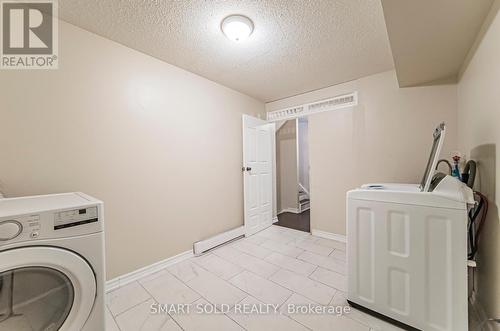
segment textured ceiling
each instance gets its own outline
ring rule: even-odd
[[[187,0],[183,1],[165,0],[60,0],[59,17],[65,21],[180,67],[264,101],[271,101],[343,82],[394,68],[380,0],[264,0],[256,1],[226,0]],[[220,29],[222,19],[231,14],[244,14],[255,22],[255,29],[251,37],[243,43],[235,43],[225,38]]]
[[[391,0],[382,0],[383,8],[399,83],[401,87],[456,82],[460,70],[492,5],[493,0],[423,0],[413,1]]]

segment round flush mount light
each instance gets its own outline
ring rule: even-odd
[[[252,20],[245,16],[241,15],[232,15],[227,17],[223,20],[221,24],[221,28],[226,37],[233,41],[238,42],[243,40],[247,38],[252,34],[254,27]]]

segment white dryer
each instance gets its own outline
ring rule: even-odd
[[[105,278],[103,208],[102,202],[82,193],[68,193],[51,195],[4,199],[0,199],[0,331],[15,330],[21,331],[26,330],[68,331],[72,330],[93,331],[105,329],[104,300],[104,282]]]
[[[424,176],[420,184],[368,184],[347,193],[347,246],[348,268],[348,302],[355,307],[386,319],[407,329],[431,331],[464,331],[468,329],[467,298],[467,233],[468,211],[474,202],[472,190],[456,178],[441,174],[433,175],[443,141],[445,128],[443,123],[434,133],[434,142]]]

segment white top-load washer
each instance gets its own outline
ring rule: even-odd
[[[4,199],[0,199],[0,330],[14,330],[19,331],[30,330],[93,331],[105,329],[104,305],[104,240],[103,207],[102,202],[82,193],[68,193],[51,195]]]
[[[368,184],[347,193],[347,247],[348,269],[348,300],[351,305],[388,320],[407,329],[460,331],[468,329],[467,300],[467,232],[468,210],[474,204],[473,191],[456,178],[434,172],[444,138],[445,127],[442,123],[435,131],[431,154],[421,184]]]

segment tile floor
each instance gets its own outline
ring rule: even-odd
[[[255,235],[230,243],[200,257],[194,257],[113,291],[107,294],[107,331],[170,330],[346,330],[401,330],[392,325],[356,310],[339,317],[331,314],[314,314],[290,313],[287,308],[289,304],[347,306],[345,298],[346,285],[345,244],[313,236],[308,233],[277,226],[273,226]],[[199,314],[193,311],[183,313],[178,311],[167,314],[149,314],[153,303],[170,304],[209,304],[228,308],[216,314]],[[236,309],[235,304],[263,304],[275,304],[279,314],[244,314]]]

